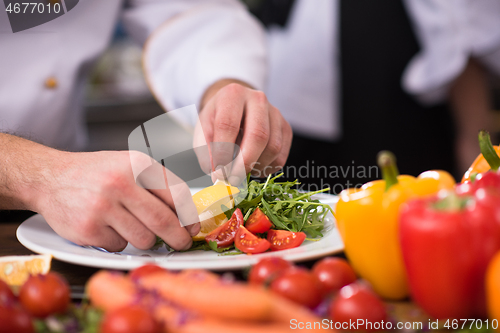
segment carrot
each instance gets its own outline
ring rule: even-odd
[[[292,320],[296,320],[299,322],[316,322],[321,321],[321,319],[305,307],[296,304],[280,296],[272,294],[272,304],[271,319],[275,321],[288,323]]]
[[[265,290],[258,287],[245,285],[237,283],[232,284],[214,283],[213,281],[203,282],[184,281],[181,277],[168,273],[156,273],[142,279],[139,282],[142,287],[148,290],[155,290],[164,298],[182,306],[208,316],[217,316],[229,319],[252,320],[265,320],[269,319],[272,308],[271,297]]]
[[[99,271],[90,278],[86,287],[86,292],[90,299],[93,305],[105,311],[113,310],[132,303],[136,297],[137,291],[135,286],[131,280],[122,273],[105,271]]]
[[[220,276],[214,273],[205,270],[199,269],[187,269],[189,270],[184,270],[176,274],[179,278],[180,279],[187,281],[192,281],[198,283],[216,283],[220,282]]]
[[[261,288],[238,283],[226,284],[219,279],[215,279],[216,274],[195,271],[176,274],[168,272],[155,273],[140,280],[138,285],[131,281],[129,277],[120,273],[101,271],[92,276],[87,285],[87,292],[93,305],[105,311],[111,310],[132,304],[140,303],[153,310],[155,317],[165,325],[165,330],[170,333],[196,333],[200,332],[211,333],[236,333],[291,332],[291,319],[305,323],[319,322],[322,320],[308,310]]]
[[[168,332],[171,333],[230,333],[279,333],[292,332],[293,330],[288,326],[283,324],[269,323],[259,323],[244,321],[238,321],[234,322],[211,320],[207,320],[203,321],[193,321],[176,327],[168,326]]]

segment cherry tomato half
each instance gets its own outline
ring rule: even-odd
[[[329,257],[317,262],[312,269],[312,274],[316,276],[322,287],[323,292],[328,294],[339,290],[343,287],[356,281],[357,277],[354,271],[347,261],[341,258]]]
[[[271,244],[265,239],[257,237],[247,230],[244,226],[240,226],[236,234],[235,239],[235,247],[244,253],[248,253],[255,254],[264,252],[268,250]]]
[[[293,248],[300,246],[306,238],[306,234],[303,232],[292,232],[284,230],[269,230],[267,240],[271,243],[270,247],[272,251],[276,251],[281,250]]]
[[[277,257],[262,258],[258,263],[251,268],[248,278],[249,284],[261,285],[265,283],[268,283],[280,273],[292,267],[291,263],[281,258]]]
[[[130,271],[129,276],[133,281],[136,281],[145,276],[147,276],[157,272],[164,272],[168,271],[164,268],[154,264],[147,264],[145,265],[144,265],[134,269],[134,270]]]
[[[106,313],[101,324],[100,329],[100,333],[158,333],[162,332],[162,327],[154,317],[150,311],[138,306],[126,306]]]
[[[256,233],[263,233],[268,231],[273,225],[269,218],[264,214],[260,208],[256,208],[255,210],[246,221],[245,226],[249,231],[255,234]]]
[[[361,323],[357,326],[358,330],[367,331],[374,331],[377,326],[381,328],[381,322],[387,320],[387,313],[384,303],[379,299],[377,295],[372,292],[366,287],[355,283],[342,288],[336,298],[332,301],[330,309],[330,317],[339,327],[343,324],[350,328],[349,323],[352,322]],[[357,321],[362,319],[364,322]]]
[[[32,315],[36,317],[43,318],[55,313],[64,313],[69,305],[70,299],[70,292],[68,284],[59,274],[50,272],[49,274],[43,275],[39,274],[30,276],[21,288],[19,294],[19,299],[24,308]]]
[[[205,238],[206,242],[215,241],[217,244],[218,248],[222,248],[227,247],[233,244],[236,233],[240,226],[244,224],[243,216],[241,211],[238,207],[234,212],[230,219],[226,222],[209,233]]]
[[[33,326],[32,319],[26,311],[19,306],[0,304],[0,333],[31,333],[35,331]]]
[[[270,287],[273,292],[286,298],[294,302],[312,309],[319,305],[322,300],[321,293],[321,288],[316,278],[309,272],[307,270],[294,267],[278,275],[278,277],[271,283]]]
[[[16,298],[8,284],[4,281],[0,279],[0,305],[10,305],[15,303],[16,302]]]

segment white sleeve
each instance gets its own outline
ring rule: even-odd
[[[146,41],[144,46],[143,63],[145,75],[150,88],[157,99],[166,110],[171,110],[192,104],[198,105],[203,94],[210,85],[223,78],[231,78],[241,80],[258,89],[263,89],[266,80],[267,66],[266,41],[263,27],[252,17],[238,0],[136,0],[131,2],[131,7],[124,12],[124,22],[131,35],[142,41]]]
[[[450,85],[466,66],[469,57],[473,57],[478,60],[491,71],[500,74],[500,0],[405,0],[405,4],[413,24],[422,50],[412,59],[407,67],[403,76],[403,86],[406,91],[417,96],[423,103],[437,103],[446,99]]]

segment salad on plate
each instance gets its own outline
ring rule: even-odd
[[[289,249],[300,246],[305,239],[318,240],[322,237],[325,219],[329,212],[333,212],[329,204],[323,203],[316,199],[312,198],[313,195],[330,190],[328,188],[311,192],[302,192],[297,189],[298,181],[277,181],[283,174],[273,177],[269,176],[264,183],[248,178],[246,189],[242,191],[223,182],[218,182],[194,194],[193,200],[197,208],[201,223],[201,230],[193,239],[193,245],[188,251],[202,250],[209,251],[215,251],[224,255],[247,254],[252,254]],[[160,246],[165,244],[159,237],[156,245]]]

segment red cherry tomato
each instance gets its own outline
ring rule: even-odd
[[[134,270],[130,271],[129,276],[133,281],[136,281],[145,276],[147,276],[157,272],[164,272],[168,271],[164,268],[154,264],[147,264],[145,265],[144,265],[134,269]]]
[[[15,303],[16,302],[16,298],[8,284],[2,280],[0,280],[0,305],[11,305]]]
[[[248,278],[249,284],[261,285],[265,283],[269,283],[275,277],[280,273],[292,267],[291,263],[281,258],[277,257],[262,258],[258,263],[251,268]]]
[[[340,290],[343,287],[356,281],[357,279],[355,272],[345,259],[331,257],[330,258],[326,258],[318,262],[313,266],[312,273],[320,282],[324,293],[329,293]]]
[[[162,333],[162,328],[158,321],[154,318],[151,312],[139,306],[129,306],[121,308],[106,313],[101,324],[100,329],[100,333]]]
[[[240,226],[244,224],[243,216],[239,208],[234,211],[234,212],[230,220],[215,229],[206,236],[205,239],[207,242],[214,241],[217,243],[218,248],[222,248],[227,247],[233,244],[236,233]]]
[[[258,254],[266,251],[270,248],[270,243],[265,239],[257,237],[247,230],[244,226],[240,226],[236,234],[235,239],[235,247],[241,251],[245,253]]]
[[[31,275],[21,288],[19,294],[19,299],[24,308],[32,315],[36,317],[43,318],[55,313],[64,313],[69,305],[70,299],[70,291],[67,283],[58,273],[49,273],[45,275]]]
[[[255,234],[256,233],[263,233],[268,231],[273,225],[268,217],[264,214],[260,208],[256,208],[255,210],[246,221],[245,226],[249,231]]]
[[[271,244],[271,250],[275,251],[293,248],[300,246],[306,238],[306,234],[303,232],[292,232],[284,230],[269,230],[268,234],[267,239]]]
[[[294,302],[305,306],[312,309],[319,305],[322,299],[321,294],[321,289],[319,283],[313,275],[304,269],[296,268],[292,268],[280,274],[271,284],[270,287],[273,292],[286,298]]]
[[[355,283],[342,288],[337,296],[332,302],[330,310],[330,316],[336,328],[342,327],[343,324],[348,329],[353,329],[348,323],[353,322],[358,323],[358,320],[364,320],[355,328],[365,331],[373,331],[383,329],[381,325],[385,325],[387,318],[386,308],[382,301],[372,292],[365,287]]]
[[[20,307],[12,305],[0,304],[0,333],[31,333],[35,331],[33,326],[32,319],[26,311]]]

